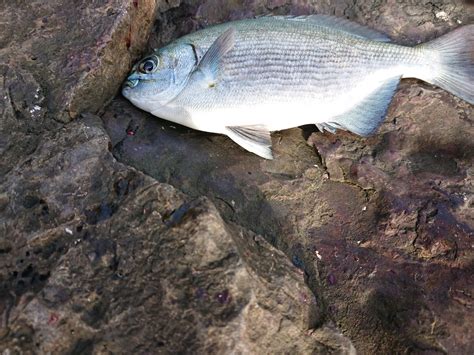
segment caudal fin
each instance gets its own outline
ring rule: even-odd
[[[427,81],[446,90],[472,104],[474,104],[474,25],[467,25],[459,28],[435,40],[418,46],[432,55],[430,58],[436,58],[439,63],[436,67],[435,74]]]

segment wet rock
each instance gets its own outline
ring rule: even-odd
[[[323,323],[322,307],[304,282],[304,276],[284,255],[259,236],[234,224],[226,224],[208,198],[191,199],[174,189],[117,162],[108,151],[109,141],[98,117],[88,116],[48,136],[40,143],[28,166],[12,170],[0,187],[2,193],[10,197],[9,207],[2,217],[2,249],[1,270],[2,290],[8,290],[8,297],[2,297],[4,335],[1,349],[12,351],[51,352],[98,351],[126,352],[175,351],[224,353],[229,351],[259,353],[273,349],[280,351],[324,352],[333,347],[343,353],[352,351],[352,344],[336,330],[326,326],[308,334],[308,330]],[[105,205],[115,205],[115,209],[108,209]]]
[[[235,222],[259,234],[283,251],[305,277],[319,304],[323,304],[325,316],[333,320],[362,353],[413,352],[470,352],[473,348],[468,299],[473,281],[471,273],[473,224],[472,212],[473,119],[472,106],[441,90],[416,81],[405,81],[395,98],[385,123],[374,137],[363,139],[341,131],[336,135],[317,133],[314,127],[303,127],[273,134],[275,161],[265,161],[241,149],[225,137],[194,131],[160,120],[133,107],[121,98],[116,98],[102,116],[113,143],[113,153],[120,160],[164,182],[177,186],[190,196],[207,196],[212,200],[226,221]],[[315,4],[288,1],[276,2],[228,3],[217,12],[213,1],[183,4],[158,14],[159,21],[150,41],[150,47],[156,47],[188,32],[218,22],[266,13],[291,14],[325,13],[346,16],[389,34],[395,41],[404,44],[414,44],[431,39],[459,25],[474,22],[470,5],[445,1],[403,4],[397,1],[357,3],[346,1],[333,1]],[[460,290],[455,296],[450,289]],[[132,126],[134,134],[126,134]]]
[[[143,49],[154,15],[157,1],[149,0],[138,2],[116,0],[108,2],[68,1],[52,1],[37,3],[11,0],[0,7],[0,15],[3,20],[0,27],[0,175],[5,174],[16,164],[35,150],[42,132],[58,130],[59,121],[67,122],[84,111],[97,112],[115,95],[132,62]]]
[[[266,13],[299,15],[317,12],[349,17],[390,34],[397,42],[411,44],[430,39],[462,23],[473,22],[468,5],[446,0],[407,4],[397,1],[352,2],[262,1],[218,3],[214,1],[111,1],[105,2],[11,2],[1,8],[0,48],[0,115],[0,305],[0,350],[7,352],[88,353],[92,352],[301,353],[355,353],[355,346],[361,353],[422,352],[472,353],[472,242],[473,230],[472,107],[438,89],[412,81],[404,83],[380,132],[370,139],[361,139],[347,133],[317,134],[312,126],[274,133],[275,161],[266,161],[247,153],[225,137],[192,131],[149,116],[119,97],[107,108],[101,120],[95,115],[117,90],[132,61],[144,48],[155,7],[159,10],[148,49],[208,24]],[[82,119],[64,125],[78,115]]]
[[[468,323],[473,320],[466,314],[466,304],[449,295],[449,289],[460,287],[462,293],[471,288],[472,278],[466,271],[470,269],[473,255],[470,241],[473,235],[473,219],[465,213],[473,194],[470,170],[473,162],[471,137],[474,133],[471,106],[452,97],[446,93],[437,93],[433,98],[433,89],[405,83],[396,97],[387,120],[377,135],[369,140],[354,140],[350,135],[342,134],[337,137],[317,134],[312,135],[310,139],[324,157],[330,171],[341,171],[347,181],[375,192],[373,201],[378,211],[378,231],[364,237],[358,242],[363,248],[385,256],[386,261],[379,260],[371,266],[373,271],[349,276],[352,291],[356,280],[363,286],[356,293],[372,289],[361,278],[370,276],[378,282],[373,288],[380,288],[380,266],[388,267],[394,284],[407,290],[418,301],[401,306],[411,310],[412,314],[404,314],[402,318],[394,318],[394,325],[398,322],[412,323],[410,317],[419,321],[416,332],[413,326],[414,342],[411,348],[415,351],[428,348],[468,352],[472,349],[472,342],[466,334],[470,331],[459,331],[457,323],[445,309],[447,303],[450,311],[468,318],[464,321]],[[409,298],[401,294],[390,296],[383,292],[383,298],[394,297],[399,304]],[[391,310],[383,307],[383,312],[392,313],[396,317],[403,313],[398,306]],[[331,264],[336,261],[332,242],[327,248]],[[345,262],[336,267],[346,273],[350,270],[350,262]],[[328,288],[332,297],[348,297],[345,290],[338,295]],[[443,324],[443,328],[430,329],[429,323]],[[345,252],[354,252],[345,245]],[[350,317],[344,310],[345,321]],[[369,316],[371,309],[362,312]]]
[[[44,106],[61,120],[68,121],[85,110],[92,112],[99,110],[115,94],[130,66],[130,62],[135,59],[146,42],[156,7],[156,0],[133,1],[115,0],[110,2],[68,1],[47,1],[39,4],[21,1],[11,1],[0,9],[3,20],[0,29],[0,55],[2,62],[11,67],[20,62],[23,69],[28,71],[41,85],[41,91],[49,92]]]
[[[0,174],[3,176],[24,157],[34,152],[39,141],[39,136],[42,131],[46,129],[54,129],[57,125],[53,122],[48,121],[45,117],[47,111],[44,107],[45,97],[40,86],[31,73],[17,66],[0,65],[0,115],[1,119],[0,124]]]
[[[202,197],[196,199],[118,162],[111,155],[112,144],[97,116],[85,112],[80,120],[64,125],[60,121],[68,121],[83,111],[97,112],[117,89],[130,65],[130,60],[144,44],[155,2],[115,2],[104,4],[75,3],[73,7],[61,6],[58,1],[42,4],[32,11],[31,5],[13,2],[1,10],[7,21],[2,24],[1,79],[1,123],[0,242],[0,351],[8,353],[38,352],[57,353],[182,351],[209,352],[251,352],[280,351],[353,353],[353,345],[324,316],[323,306],[305,284],[305,276],[280,252],[258,235],[236,224],[224,222],[212,202]],[[132,122],[125,129],[127,137],[134,137],[141,128]],[[297,163],[289,173],[297,174],[301,169]],[[61,30],[66,25],[72,28],[66,33]]]

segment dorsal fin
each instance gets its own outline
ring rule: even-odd
[[[332,16],[315,14],[317,15],[291,16],[275,16],[269,15],[266,17],[271,17],[277,19],[299,21],[310,21],[316,25],[333,29],[348,33],[355,36],[381,42],[390,42],[391,40],[388,36],[375,30],[369,28],[343,18]]]

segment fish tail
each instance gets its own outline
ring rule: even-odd
[[[425,59],[429,60],[429,67],[433,69],[427,78],[420,78],[442,88],[474,105],[474,25],[468,25],[459,28],[439,38],[416,47],[423,51]]]

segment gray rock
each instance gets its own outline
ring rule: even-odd
[[[41,90],[48,93],[45,104],[57,119],[67,122],[83,111],[95,112],[103,107],[117,91],[120,86],[122,79],[129,69],[131,63],[146,43],[156,7],[156,0],[129,1],[115,0],[106,2],[74,1],[63,1],[55,0],[39,3],[12,0],[0,8],[1,18],[5,19],[0,26],[0,56],[3,62],[11,68],[19,63],[34,76],[36,81],[41,84]]]
[[[384,125],[374,137],[363,140],[347,133],[319,134],[310,126],[273,134],[276,160],[265,161],[240,149],[225,137],[180,128],[137,110],[119,96],[101,114],[101,110],[116,92],[132,61],[144,51],[155,8],[159,12],[147,50],[208,24],[266,13],[287,14],[325,13],[348,17],[387,33],[397,42],[409,44],[425,41],[473,19],[469,6],[450,0],[411,3],[395,1],[256,1],[220,3],[213,1],[111,1],[107,2],[55,1],[36,3],[13,1],[0,7],[3,21],[0,25],[0,116],[0,351],[8,353],[228,353],[355,353],[432,352],[473,353],[471,296],[472,292],[473,180],[473,107],[438,89],[411,80],[403,83]]]
[[[155,0],[135,1],[116,0],[107,2],[71,1],[50,1],[38,3],[13,0],[0,6],[0,15],[3,20],[0,26],[0,113],[0,175],[5,174],[18,162],[34,151],[43,132],[57,129],[60,121],[67,122],[83,111],[97,112],[115,95],[131,65],[145,45],[157,5]]]
[[[321,307],[304,281],[304,276],[284,255],[259,236],[234,224],[226,224],[208,198],[191,199],[172,188],[117,162],[108,151],[109,141],[98,117],[88,116],[83,120],[72,123],[63,129],[44,137],[28,164],[9,173],[1,186],[1,194],[10,200],[2,212],[1,269],[2,290],[7,290],[2,298],[3,318],[2,350],[47,353],[82,352],[144,353],[149,352],[225,353],[231,351],[246,353],[278,352],[319,353],[337,349],[341,353],[352,353],[352,343],[328,325],[312,330],[323,323]]]
[[[471,272],[473,224],[472,150],[473,120],[472,107],[441,90],[416,81],[405,81],[395,98],[385,124],[373,138],[363,139],[341,132],[336,135],[316,133],[314,126],[274,133],[275,161],[264,161],[242,150],[225,137],[198,132],[174,125],[137,110],[121,98],[114,99],[103,117],[114,146],[113,152],[118,159],[164,182],[177,186],[191,196],[207,195],[215,204],[225,220],[235,222],[260,234],[287,254],[294,264],[307,275],[307,282],[324,308],[326,316],[334,321],[362,353],[416,352],[429,351],[464,353],[473,351],[472,332],[469,326],[474,320],[467,310],[473,281]],[[470,6],[448,1],[403,4],[395,1],[359,3],[340,1],[312,4],[305,2],[276,2],[228,3],[217,11],[214,1],[208,0],[191,7],[188,3],[159,15],[160,22],[151,39],[151,46],[159,46],[178,36],[209,24],[269,12],[299,14],[319,12],[346,16],[387,33],[397,42],[407,44],[423,42],[446,32],[462,23],[474,23]]]
[[[0,349],[3,353],[148,353],[152,352],[227,353],[297,352],[302,353],[354,353],[353,344],[324,316],[324,307],[306,285],[304,274],[283,254],[258,235],[234,223],[224,222],[213,203],[205,197],[191,197],[115,160],[111,154],[112,144],[99,118],[94,115],[114,94],[129,68],[131,60],[143,47],[156,4],[152,1],[115,1],[103,4],[51,2],[39,4],[12,2],[0,9],[3,18],[0,57],[5,60],[1,67],[0,146],[1,151],[0,212]],[[80,120],[63,125],[81,113]]]

